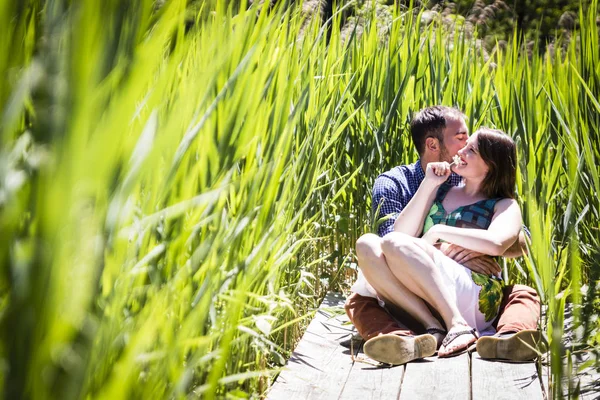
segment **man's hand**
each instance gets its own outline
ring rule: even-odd
[[[473,271],[487,275],[499,275],[501,271],[500,267],[496,261],[490,256],[464,248],[460,246],[448,243],[443,243],[440,248],[443,254],[444,254],[458,263],[468,268]]]
[[[460,264],[464,264],[464,263],[480,256],[484,255],[484,254],[468,249],[462,247],[457,245],[448,243],[443,243],[447,246],[442,246],[442,252],[447,256],[451,258],[455,261]]]
[[[481,256],[461,264],[474,272],[475,272],[487,275],[493,275],[497,276],[500,275],[501,269],[497,262],[490,256],[486,255]]]

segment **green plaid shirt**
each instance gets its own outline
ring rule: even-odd
[[[439,189],[433,204],[425,220],[424,224],[423,235],[434,225],[439,224],[444,224],[450,226],[469,228],[487,229],[491,222],[494,212],[495,204],[501,199],[487,199],[460,207],[448,214],[441,203],[452,186],[444,183]]]
[[[441,203],[452,186],[445,183],[439,188],[432,206],[425,220],[424,224],[423,235],[434,225],[441,224],[458,227],[481,229],[487,229],[491,223],[492,218],[494,214],[494,207],[500,198],[483,200],[460,207],[448,214]],[[490,321],[497,316],[502,299],[504,282],[498,277],[472,272],[472,279],[481,288],[479,296],[479,309],[481,313],[485,315],[486,321]]]

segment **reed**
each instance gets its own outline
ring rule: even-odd
[[[525,221],[532,233],[529,256],[507,264],[505,280],[535,285],[547,307],[554,396],[560,397],[563,375],[560,342],[566,296],[556,299],[566,289],[570,301],[581,302],[581,284],[587,284],[590,299],[599,276],[600,69],[596,1],[580,14],[581,30],[563,54],[526,56],[517,35],[505,51],[486,56],[469,37],[434,24],[424,27],[412,9],[397,11],[385,39],[377,31],[375,18],[345,41],[340,33],[341,7],[328,22],[304,20],[298,6],[266,9],[240,2],[208,1],[192,12],[183,0],[90,1],[82,2],[30,0],[0,3],[0,141],[0,277],[2,384],[5,398],[77,398],[240,397],[263,393],[295,345],[318,302],[328,290],[346,290],[354,275],[353,244],[358,236],[372,229],[370,190],[378,173],[416,159],[406,128],[414,111],[437,102],[460,107],[468,114],[471,132],[483,124],[505,130],[519,142],[518,191]],[[586,340],[598,340],[598,327],[588,318],[599,310],[587,304],[577,316],[586,327]]]

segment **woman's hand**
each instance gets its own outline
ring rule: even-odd
[[[425,176],[425,181],[435,186],[439,186],[445,182],[451,174],[451,168],[449,162],[430,162],[427,166]]]

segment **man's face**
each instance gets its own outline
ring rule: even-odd
[[[458,118],[446,117],[446,126],[443,131],[444,142],[440,152],[440,161],[452,162],[452,157],[457,154],[458,151],[464,147],[469,136],[468,133],[468,129],[465,122],[462,118]]]

